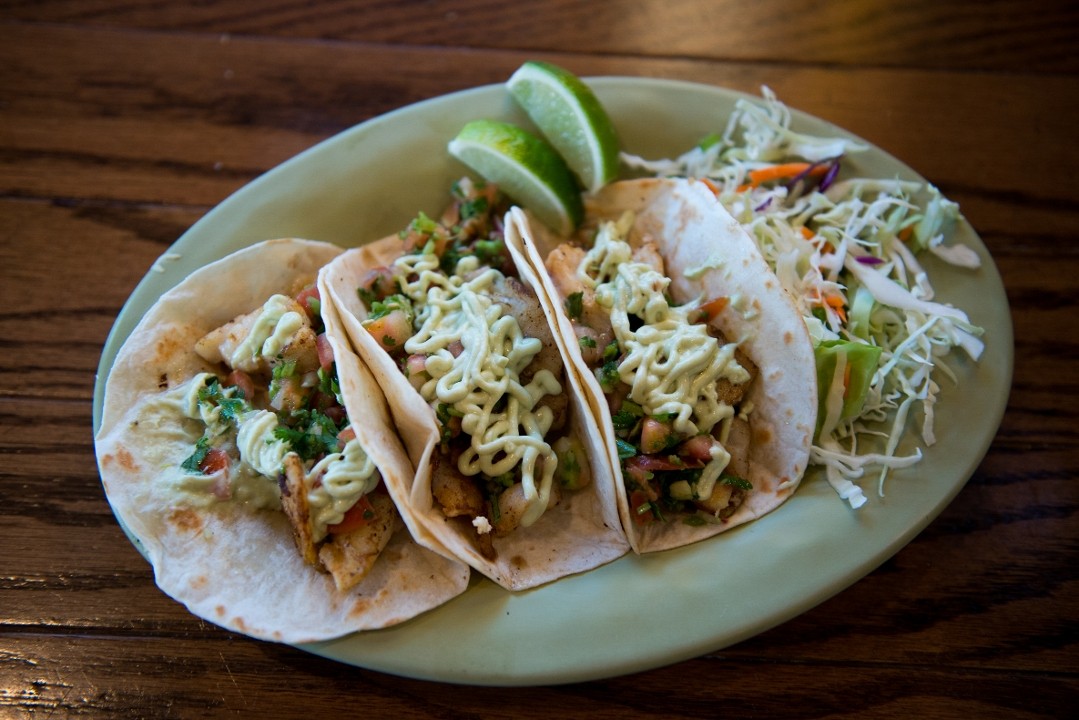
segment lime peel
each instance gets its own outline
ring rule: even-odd
[[[587,191],[596,192],[618,175],[619,142],[614,126],[602,105],[589,87],[574,74],[556,65],[539,61],[526,61],[507,81],[507,89],[529,116],[544,136],[561,155]]]

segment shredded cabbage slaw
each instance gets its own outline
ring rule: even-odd
[[[880,497],[889,471],[918,463],[923,448],[935,443],[934,419],[941,375],[958,381],[947,360],[953,350],[960,349],[976,362],[983,351],[982,331],[958,308],[934,301],[934,290],[917,256],[926,251],[955,266],[977,269],[980,257],[968,246],[944,243],[960,216],[958,205],[944,198],[932,184],[890,178],[838,178],[844,157],[867,150],[869,146],[844,138],[815,137],[790,130],[791,113],[768,88],[762,88],[762,103],[739,98],[722,134],[710,136],[676,159],[649,160],[623,152],[622,162],[641,173],[702,179],[757,242],[761,252],[801,312],[818,353],[818,374],[824,347],[867,345],[880,351],[833,354],[834,368],[821,381],[817,433],[809,462],[823,467],[830,485],[854,509],[868,501],[860,484],[869,472],[876,472]],[[872,356],[877,366],[865,369],[869,382],[849,413],[852,364]],[[899,455],[899,444],[920,416],[919,441],[913,451]]]

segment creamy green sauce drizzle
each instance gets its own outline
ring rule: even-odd
[[[619,379],[630,387],[628,398],[640,405],[646,416],[671,416],[673,430],[684,438],[711,433],[718,424],[726,425],[735,415],[733,407],[719,399],[717,383],[722,377],[737,385],[750,379],[749,373],[735,360],[736,343],[722,344],[708,332],[707,325],[691,320],[696,304],[672,307],[665,296],[671,280],[648,264],[632,261],[632,247],[624,240],[635,218],[628,212],[617,221],[601,224],[593,247],[585,255],[577,269],[578,278],[595,292],[596,302],[609,310],[612,328],[623,355],[617,367]],[[699,478],[693,483],[683,480],[671,484],[670,491],[674,499],[691,500],[710,497],[731,457],[721,445],[714,445]],[[696,276],[722,263],[716,258],[709,258],[703,266],[694,269]],[[631,314],[642,321],[634,330],[630,322]]]
[[[431,377],[419,390],[427,402],[445,404],[462,417],[462,430],[471,437],[470,445],[459,457],[458,468],[465,476],[485,475],[497,478],[520,465],[521,479],[528,507],[520,523],[526,526],[535,522],[547,507],[558,459],[545,437],[554,420],[549,408],[536,406],[544,396],[561,393],[561,385],[551,372],[541,369],[526,386],[520,382],[520,374],[543,347],[538,339],[525,337],[516,319],[508,314],[488,296],[491,286],[502,277],[497,269],[481,269],[475,256],[462,259],[451,276],[439,273],[439,257],[431,252],[399,257],[395,264],[395,276],[404,294],[414,301],[418,331],[404,344],[407,353],[427,355],[426,370]],[[456,357],[449,348],[464,348]],[[542,458],[542,470],[537,478],[537,464]]]
[[[290,298],[276,293],[264,304],[243,341],[237,345],[227,360],[231,368],[250,372],[257,369],[261,358],[274,358],[288,342],[291,338],[305,323],[304,315],[292,309],[295,304]]]
[[[749,373],[734,359],[735,343],[722,344],[709,333],[705,324],[691,321],[694,305],[671,307],[664,296],[671,280],[647,264],[632,261],[632,249],[623,239],[633,221],[633,216],[628,214],[616,222],[604,223],[599,230],[593,248],[586,253],[578,269],[578,278],[595,290],[596,302],[609,309],[615,336],[624,354],[618,368],[619,378],[631,388],[629,398],[640,405],[648,415],[672,414],[674,431],[686,436],[709,433],[716,424],[733,416],[735,410],[718,398],[716,383],[723,377],[736,384],[749,381]],[[631,313],[644,320],[635,331],[630,323]]]
[[[158,396],[151,404],[157,427],[181,427],[186,445],[193,446],[202,437],[214,448],[224,449],[235,461],[229,463],[226,479],[219,472],[208,475],[175,469],[178,476],[171,480],[192,500],[201,505],[223,502],[241,503],[257,509],[280,509],[280,490],[278,482],[287,455],[295,452],[289,442],[277,433],[282,424],[277,414],[269,410],[252,408],[232,386],[207,394],[207,389],[216,378],[211,373],[199,373],[188,381]],[[338,452],[327,454],[305,472],[314,542],[318,542],[326,536],[328,526],[341,522],[346,512],[363,496],[376,488],[381,478],[374,463],[357,439],[353,438]],[[274,295],[260,309],[244,338],[226,360],[235,369],[258,368],[261,360],[275,358],[298,331],[308,324],[304,315],[293,310],[295,303],[285,295]]]

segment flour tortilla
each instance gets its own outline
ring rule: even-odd
[[[581,491],[564,493],[561,503],[547,510],[534,525],[518,528],[504,538],[494,538],[495,560],[482,557],[457,523],[448,522],[432,496],[432,464],[438,452],[440,433],[434,411],[405,377],[391,358],[361,324],[368,314],[357,294],[358,281],[368,269],[390,265],[403,251],[402,241],[395,235],[345,252],[325,268],[322,279],[355,347],[387,395],[394,420],[417,474],[400,491],[409,501],[400,508],[424,529],[414,531],[417,539],[440,552],[450,552],[498,584],[510,590],[521,590],[600,566],[625,554],[630,549],[620,524],[611,472],[594,416],[584,401],[575,373],[567,373],[562,388],[570,394],[570,416],[567,427],[582,440],[591,465],[592,483]],[[535,290],[550,323],[554,312],[535,275],[521,258],[515,258],[521,281]]]
[[[815,363],[811,341],[801,315],[760,254],[754,241],[702,182],[679,179],[645,179],[612,183],[588,201],[587,225],[618,218],[627,210],[637,214],[629,239],[645,237],[656,244],[664,260],[672,297],[678,303],[724,296],[737,299],[740,312],[732,308],[719,314],[713,323],[730,341],[737,341],[761,371],[749,390],[751,441],[749,456],[751,490],[737,511],[724,522],[695,526],[678,521],[639,525],[632,519],[616,447],[611,413],[597,379],[582,358],[574,330],[554,283],[543,262],[558,241],[518,210],[511,222],[522,250],[540,276],[547,294],[554,299],[567,362],[575,368],[598,420],[602,441],[615,473],[621,518],[634,550],[641,553],[681,546],[715,535],[764,515],[785,502],[795,491],[807,467],[817,410]]]
[[[291,643],[315,641],[399,623],[449,600],[467,587],[469,572],[464,564],[438,555],[414,543],[404,526],[396,532],[370,572],[356,588],[344,593],[337,591],[331,577],[304,563],[283,512],[249,510],[234,503],[220,502],[199,508],[170,490],[164,475],[191,454],[196,436],[166,421],[148,402],[159,393],[211,368],[192,349],[202,335],[261,305],[275,292],[289,293],[316,279],[319,269],[342,251],[333,244],[284,238],[254,245],[198,270],[160,298],[139,323],[121,349],[108,378],[96,448],[103,485],[115,513],[152,564],[158,586],[198,616],[226,628],[258,638]],[[382,473],[387,487],[413,471],[390,423],[383,396],[367,371],[339,336],[339,322],[331,304],[323,303],[323,315],[336,359],[341,392],[358,437]]]

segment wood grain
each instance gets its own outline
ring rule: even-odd
[[[1027,3],[1013,1],[940,3],[933,0],[841,0],[824,4],[807,0],[685,2],[662,0],[609,0],[598,4],[576,0],[522,0],[508,13],[506,4],[497,0],[401,2],[390,0],[310,3],[282,2],[255,4],[238,0],[223,0],[163,8],[152,0],[127,2],[68,0],[24,5],[9,3],[12,17],[34,21],[183,32],[322,39],[401,46],[464,47],[647,57],[693,57],[702,59],[848,66],[1009,71],[1058,74],[1076,72],[1079,62],[1069,48],[1079,16],[1073,3],[1057,0],[1039,2],[1035,9]]]
[[[1079,410],[1079,232],[1078,148],[1072,137],[1079,104],[1079,14],[1072,3],[964,2],[756,2],[733,0],[570,2],[298,2],[57,0],[49,2],[0,2],[0,456],[0,717],[290,717],[337,714],[411,718],[546,717],[1050,718],[1067,716],[1079,699]],[[93,449],[91,405],[100,350],[127,296],[174,240],[227,195],[300,151],[350,126],[404,105],[472,86],[499,82],[531,56],[552,59],[583,75],[639,75],[705,82],[753,93],[766,84],[792,106],[843,126],[900,157],[956,200],[993,254],[1010,302],[1017,360],[1007,410],[994,444],[958,497],[914,540],[870,575],[800,616],[740,644],[650,672],[565,686],[509,689],[451,686],[348,667],[290,647],[253,641],[200,621],[155,588],[151,570],[116,524],[101,488]]]

